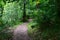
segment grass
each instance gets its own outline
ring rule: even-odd
[[[11,28],[15,29],[24,22],[20,22],[18,23]]]
[[[36,24],[37,23],[31,22],[28,24],[28,33],[30,37],[32,37],[34,32],[38,30],[37,29],[36,27],[32,28],[31,26],[33,25],[34,27]]]

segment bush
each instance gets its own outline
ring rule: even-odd
[[[40,5],[40,9],[37,9],[38,11],[36,16],[35,17],[36,22],[37,22],[39,27],[38,30],[39,30],[38,33],[41,32],[41,36],[40,34],[41,40],[50,40],[48,39],[53,40],[60,40],[59,37],[60,39],[60,34],[59,29],[60,31],[60,24],[59,26],[60,22],[58,19],[59,18],[57,14],[55,2],[51,0],[47,1],[49,0],[46,1],[41,3]],[[41,0],[41,1],[42,1],[43,0]],[[36,28],[37,28],[37,27],[36,26]],[[36,35],[37,35],[37,34],[36,33]]]
[[[19,22],[22,18],[22,10],[21,12],[20,7],[18,3],[14,2],[10,3],[6,3],[6,5],[4,7],[2,18],[4,24],[11,25],[9,26],[16,24],[16,22]]]

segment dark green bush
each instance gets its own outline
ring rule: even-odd
[[[38,10],[36,17],[35,15],[35,19],[38,24],[39,28],[37,29],[40,30],[36,33],[42,32],[41,33],[41,34],[40,37],[41,35],[41,40],[60,40],[59,37],[60,39],[60,34],[59,29],[60,31],[60,24],[59,26],[60,23],[59,18],[57,14],[58,14],[56,10],[58,9],[56,9],[55,0],[45,0],[45,1],[41,3],[40,8],[39,10],[37,7],[37,12]],[[42,1],[44,0],[40,0]],[[37,27],[36,26],[36,28],[37,28]],[[38,35],[39,34],[37,34],[37,35]]]

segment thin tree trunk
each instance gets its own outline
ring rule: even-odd
[[[24,4],[23,13],[23,22],[26,22],[26,0],[24,0]]]

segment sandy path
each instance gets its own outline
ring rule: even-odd
[[[31,40],[28,34],[27,29],[28,31],[27,24],[29,23],[23,23],[23,24],[18,26],[14,31],[13,40]]]

